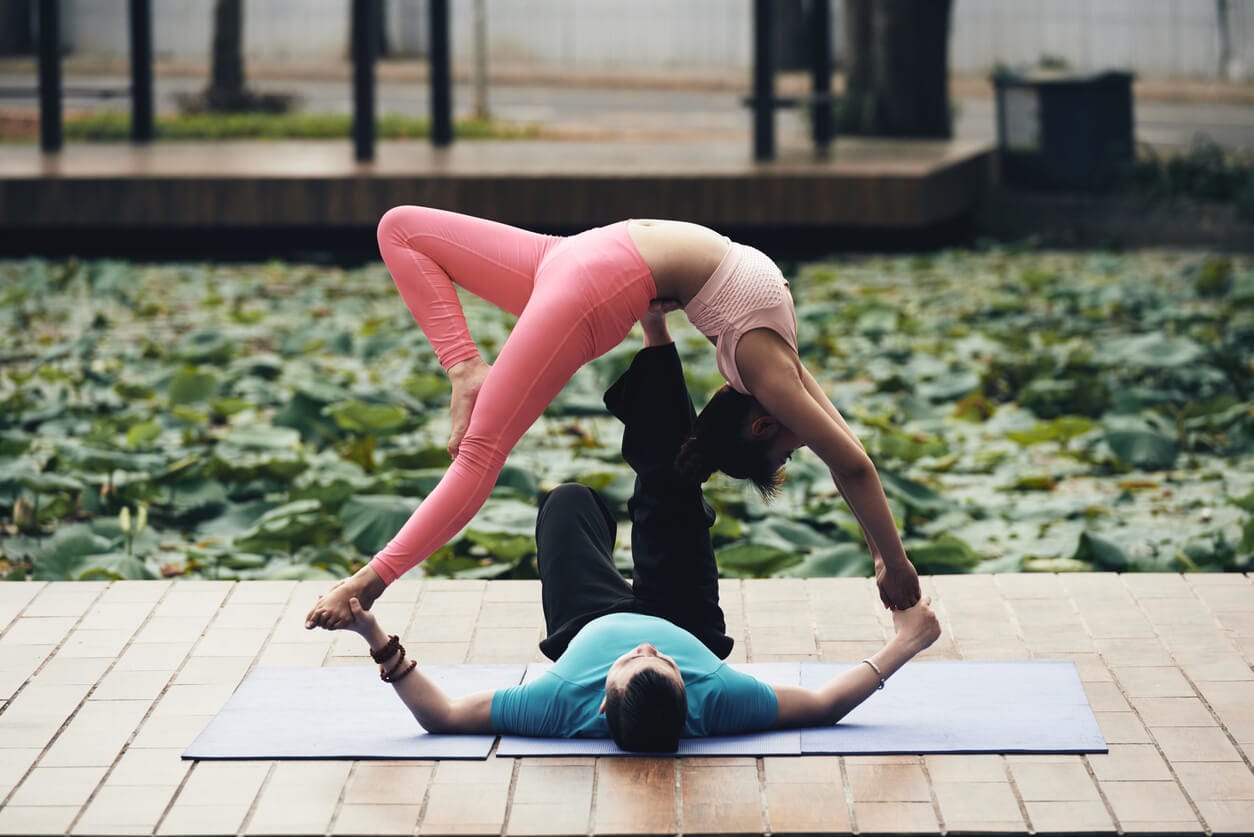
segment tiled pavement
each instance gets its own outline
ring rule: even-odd
[[[183,762],[178,756],[253,665],[367,665],[357,636],[304,631],[300,617],[326,584],[283,582],[0,583],[0,834],[507,834],[1119,833],[1254,834],[1254,581],[1245,575],[1095,575],[934,576],[923,581],[941,616],[944,634],[927,658],[1075,660],[1111,750],[1107,755],[514,760],[491,758],[484,762]],[[737,645],[732,660],[857,659],[880,645],[890,625],[868,579],[724,581],[723,601]],[[397,582],[376,607],[383,625],[401,633],[413,656],[430,663],[536,661],[541,619],[536,582]]]

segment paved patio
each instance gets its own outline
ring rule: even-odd
[[[940,614],[945,634],[926,658],[1075,660],[1111,751],[1105,755],[512,760],[492,757],[483,762],[184,762],[179,755],[253,666],[363,665],[369,663],[357,636],[304,631],[300,619],[325,583],[265,582],[0,583],[0,834],[576,834],[1113,833],[1253,834],[1254,826],[1254,581],[1243,575],[1085,575],[934,576],[923,581]],[[890,625],[867,579],[724,581],[721,595],[737,645],[732,660],[856,660],[879,646]],[[541,622],[536,582],[401,582],[376,607],[384,626],[400,631],[413,656],[428,663],[537,661]]]

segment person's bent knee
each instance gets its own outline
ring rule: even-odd
[[[582,484],[570,482],[558,485],[542,498],[537,516],[536,537],[539,543],[542,530],[554,515],[566,517],[572,515],[594,519],[598,517],[604,521],[608,535],[612,538],[616,536],[617,526],[612,514],[599,494],[594,490]]]
[[[409,236],[405,233],[414,229],[417,225],[425,209],[424,207],[408,205],[400,205],[391,208],[383,214],[377,226],[377,240],[381,246],[399,241],[403,241]]]

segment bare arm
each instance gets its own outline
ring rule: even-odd
[[[737,348],[737,365],[746,386],[766,411],[797,435],[826,465],[863,531],[876,562],[877,577],[885,604],[897,608],[911,607],[920,597],[916,572],[907,557],[874,465],[857,438],[787,344],[772,331],[760,329],[745,334]]]
[[[853,709],[875,693],[880,686],[880,675],[886,680],[917,654],[932,644],[940,634],[939,624],[926,599],[909,609],[894,611],[895,635],[884,647],[869,658],[875,666],[859,663],[840,673],[816,691],[796,686],[773,686],[778,700],[778,708],[774,728],[781,728],[831,725],[838,722]]]
[[[492,733],[491,718],[492,691],[480,692],[457,698],[450,698],[419,668],[392,684],[394,690],[426,732],[442,734]],[[388,643],[389,637],[370,613],[361,609],[356,599],[351,599],[350,604],[355,622],[349,627],[366,639],[372,652],[380,652]],[[399,652],[380,664],[387,671],[398,666]],[[409,664],[407,660],[400,664],[402,672]]]

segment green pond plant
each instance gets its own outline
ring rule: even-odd
[[[447,381],[380,264],[349,268],[288,264],[158,263],[0,260],[0,571],[7,579],[198,578],[338,579],[353,571],[388,541],[447,468]],[[1242,255],[1183,252],[1057,252],[993,247],[910,256],[851,256],[785,266],[796,297],[803,357],[871,451],[908,549],[920,572],[1248,571],[1254,551],[1254,265]],[[604,493],[620,520],[619,558],[628,567],[626,509],[634,478],[620,458],[621,427],[603,411],[601,393],[629,363],[640,342],[634,338],[581,370],[513,452],[485,509],[417,572],[467,578],[533,577],[535,504],[551,486],[575,479]],[[779,500],[769,508],[741,484],[718,477],[706,486],[719,517],[713,532],[722,573],[729,577],[869,576],[872,564],[855,522],[818,459],[800,451]],[[677,313],[671,319],[693,396],[699,404],[721,383],[709,344]],[[508,334],[513,318],[467,297],[467,314],[478,343],[493,352]]]

